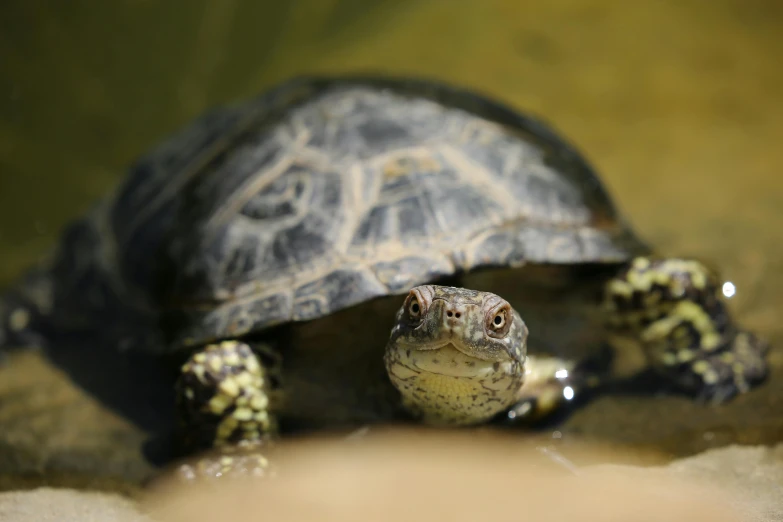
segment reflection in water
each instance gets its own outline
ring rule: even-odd
[[[725,282],[722,286],[722,291],[723,295],[727,298],[731,298],[735,296],[736,292],[736,288],[734,284],[731,282]]]

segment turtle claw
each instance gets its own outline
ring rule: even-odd
[[[31,349],[44,347],[47,341],[44,331],[44,323],[42,315],[36,305],[30,300],[26,298],[22,293],[29,290],[24,284],[30,284],[25,282],[20,288],[11,290],[0,297],[0,350],[8,351],[22,349]]]
[[[231,445],[220,448],[215,452],[201,456],[193,460],[180,464],[174,472],[178,482],[193,484],[221,480],[242,479],[246,478],[255,479],[261,479],[270,478],[276,476],[276,470],[265,455],[262,449],[267,449],[267,445],[260,443],[242,443]]]
[[[691,392],[699,402],[718,404],[724,403],[760,384],[767,376],[768,368],[764,358],[770,345],[752,333],[743,331],[737,334],[731,342],[726,345],[717,353],[706,354],[693,361],[682,365],[673,373],[675,380],[685,392]]]
[[[519,401],[506,412],[506,419],[511,422],[523,422],[532,420],[539,416],[535,413],[542,411],[538,406],[538,398],[534,396],[529,397],[526,397]]]

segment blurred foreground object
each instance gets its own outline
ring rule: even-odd
[[[277,457],[286,471],[271,481],[226,483],[201,489],[162,487],[145,502],[152,516],[163,521],[254,520],[295,521],[304,520],[355,520],[392,521],[430,520],[471,521],[480,520],[647,521],[704,520],[714,521],[745,520],[775,520],[783,511],[775,507],[775,491],[783,482],[783,446],[775,450],[748,448],[717,450],[675,463],[669,467],[587,466],[575,473],[547,458],[532,446],[509,437],[480,434],[445,436],[407,433],[400,436],[372,436],[351,444],[324,442],[293,442],[283,447]],[[596,457],[580,450],[571,456],[576,460]],[[744,490],[731,491],[741,483]],[[778,466],[763,464],[770,459]],[[745,478],[738,475],[744,465]],[[755,498],[746,495],[755,491]]]

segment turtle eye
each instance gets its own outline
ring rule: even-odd
[[[511,310],[509,304],[504,304],[499,307],[497,307],[487,314],[486,327],[488,334],[494,337],[504,337],[508,332],[510,328],[511,318]]]
[[[496,315],[495,316],[492,324],[493,328],[497,328],[498,329],[502,328],[505,324],[506,318],[505,311],[502,311]]]
[[[418,299],[415,295],[411,295],[407,306],[408,314],[413,318],[420,318],[422,311],[422,307]]]
[[[417,324],[421,322],[427,311],[427,302],[425,297],[416,289],[414,289],[409,294],[404,304],[405,313],[409,322]]]

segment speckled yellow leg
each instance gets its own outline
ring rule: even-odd
[[[212,344],[193,354],[183,366],[177,386],[178,403],[186,448],[191,452],[208,451],[194,463],[183,465],[179,470],[182,477],[189,480],[205,478],[215,478],[228,475],[244,475],[265,476],[269,470],[267,458],[263,454],[276,435],[276,421],[270,410],[272,399],[271,372],[262,362],[256,351],[264,349],[236,341],[225,341],[218,344]]]
[[[653,259],[642,257],[635,259],[613,279],[608,282],[605,302],[610,325],[616,332],[631,337],[641,344],[655,368],[682,390],[703,399],[722,403],[739,393],[744,393],[763,380],[768,372],[765,357],[769,345],[754,334],[738,327],[731,318],[721,291],[721,283],[716,274],[697,261],[682,259]]]

